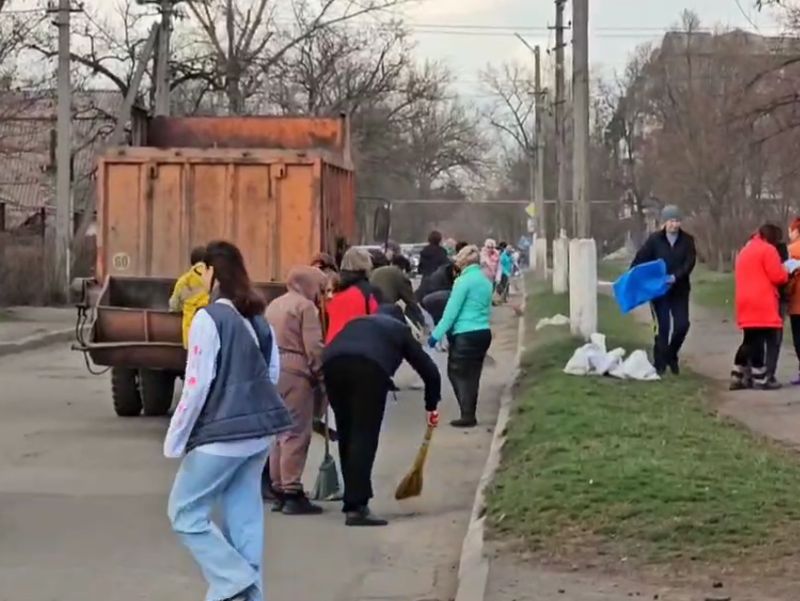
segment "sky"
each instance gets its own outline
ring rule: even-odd
[[[418,56],[446,62],[453,71],[458,91],[469,98],[484,100],[487,93],[478,82],[480,70],[490,63],[533,60],[530,52],[513,34],[518,31],[532,45],[540,44],[543,51],[554,46],[554,32],[547,30],[555,21],[555,6],[553,0],[422,0],[405,10],[417,43]],[[759,13],[754,7],[754,0],[689,0],[675,2],[668,0],[590,0],[590,61],[593,76],[610,76],[624,68],[627,58],[637,45],[650,41],[658,42],[666,30],[678,23],[683,9],[691,9],[699,15],[702,27],[739,28],[757,31],[766,35],[777,35],[779,31],[776,13]],[[571,21],[571,1],[565,9],[565,22]],[[564,38],[569,42],[572,35],[567,31]],[[553,57],[543,54],[545,61],[551,61]]]
[[[447,64],[453,73],[455,89],[463,98],[479,103],[490,101],[492,97],[479,81],[479,72],[490,63],[497,64],[509,61],[533,61],[532,54],[513,34],[518,32],[532,45],[542,45],[545,74],[552,71],[550,65],[554,55],[544,52],[554,46],[554,32],[547,28],[553,25],[555,17],[555,0],[408,0],[400,12],[410,28],[417,43],[416,57],[421,60],[433,60]],[[590,0],[590,65],[592,77],[612,77],[616,71],[622,71],[628,57],[638,45],[649,41],[657,43],[668,29],[678,23],[683,9],[693,10],[700,18],[701,26],[708,28],[742,28],[769,35],[780,33],[776,12],[759,13],[754,7],[754,0]],[[85,4],[111,12],[117,0],[87,0]],[[34,4],[34,0],[11,0],[12,8],[26,8]],[[571,1],[567,0],[565,22],[571,21]],[[569,29],[564,35],[568,44],[572,41]],[[280,11],[282,0],[274,0]]]

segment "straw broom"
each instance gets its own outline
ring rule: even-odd
[[[330,452],[330,445],[332,431],[328,426],[328,412],[326,403],[323,407],[324,412],[322,425],[325,442],[324,455],[314,486],[312,496],[313,500],[326,501],[338,500],[341,496],[341,492],[336,464],[334,459]],[[320,318],[323,336],[327,330],[327,318],[324,295],[321,300],[320,314]]]
[[[395,499],[402,500],[420,495],[423,487],[423,471],[434,426],[428,425],[423,441],[419,449],[411,469],[400,482],[397,487],[395,493]]]

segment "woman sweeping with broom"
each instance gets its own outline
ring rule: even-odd
[[[329,400],[336,419],[340,458],[344,482],[344,510],[347,526],[384,526],[387,521],[371,514],[368,505],[373,495],[371,478],[387,396],[392,386],[391,379],[403,361],[407,361],[424,381],[426,420],[430,428],[438,424],[437,408],[441,391],[441,379],[436,365],[413,335],[400,308],[395,305],[381,305],[377,314],[357,318],[349,322],[323,351],[323,369]]]

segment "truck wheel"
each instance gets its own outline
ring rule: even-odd
[[[167,414],[172,404],[176,375],[172,372],[161,370],[155,370],[143,369],[139,371],[139,378],[144,411],[144,415],[149,416],[163,416]]]
[[[117,415],[121,417],[134,417],[139,416],[142,410],[142,400],[140,395],[137,370],[120,367],[113,367],[111,371],[111,376],[112,396],[114,409]]]

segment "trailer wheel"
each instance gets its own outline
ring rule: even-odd
[[[174,372],[159,370],[143,369],[139,371],[139,377],[144,414],[147,416],[162,416],[167,415],[172,404],[174,393],[174,389],[176,376]]]
[[[117,415],[121,417],[135,417],[140,415],[143,405],[139,389],[138,374],[137,370],[121,367],[113,367],[111,371],[111,378],[112,396],[114,409]]]

